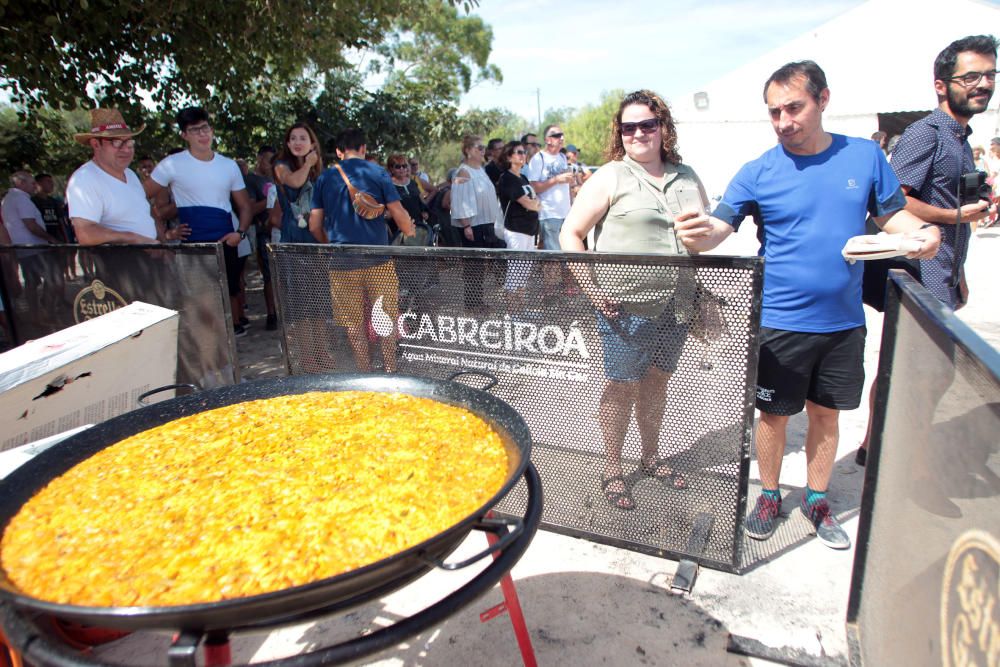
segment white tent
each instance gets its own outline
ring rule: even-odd
[[[892,134],[938,105],[933,88],[933,63],[937,54],[951,41],[972,34],[1000,34],[1000,5],[980,0],[871,0],[670,103],[678,126],[679,148],[685,162],[696,168],[711,196],[720,196],[739,167],[774,145],[775,139],[763,100],[763,85],[771,73],[787,62],[811,59],[825,70],[831,92],[831,101],[824,114],[824,126],[828,131],[867,138],[881,126]],[[991,137],[999,135],[997,108],[999,93],[987,112],[973,118],[971,144],[987,146]],[[696,107],[696,95],[706,104]]]

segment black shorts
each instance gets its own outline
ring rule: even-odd
[[[225,266],[229,296],[236,296],[240,294],[242,290],[240,278],[246,259],[238,257],[238,248],[223,244]]]
[[[859,407],[864,383],[864,349],[867,329],[863,326],[842,331],[827,333],[805,333],[761,327],[756,407],[764,412],[776,415],[793,415],[803,410],[806,400],[827,408],[839,410],[851,410]]]
[[[257,237],[257,242],[256,246],[257,250],[258,269],[260,270],[264,284],[269,285],[271,278],[269,260],[266,245],[271,242],[271,236],[270,232],[258,232]]]

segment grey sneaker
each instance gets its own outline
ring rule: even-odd
[[[813,524],[817,538],[820,542],[832,549],[848,549],[851,545],[849,537],[833,516],[826,499],[820,499],[810,504],[806,503],[804,495],[800,508],[804,516]]]
[[[762,494],[758,497],[755,507],[745,521],[744,530],[749,537],[759,540],[766,540],[774,533],[781,506],[781,499],[775,500]]]

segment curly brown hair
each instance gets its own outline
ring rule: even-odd
[[[677,134],[675,124],[667,104],[659,95],[652,91],[643,89],[629,93],[622,99],[616,114],[612,119],[610,136],[605,156],[608,161],[621,160],[625,153],[621,135],[621,119],[624,109],[630,105],[639,104],[646,106],[658,118],[662,132],[661,158],[665,161],[674,164],[680,164],[682,159],[676,148],[677,140]]]

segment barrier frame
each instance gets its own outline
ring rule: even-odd
[[[741,441],[738,454],[736,503],[733,529],[729,537],[733,546],[726,561],[707,557],[701,553],[661,548],[549,522],[543,517],[541,526],[547,530],[658,557],[693,560],[698,564],[729,573],[740,574],[743,543],[743,527],[747,507],[751,450],[753,435],[756,395],[755,379],[757,370],[764,262],[760,257],[714,255],[676,256],[637,253],[633,254],[542,251],[519,251],[500,249],[294,244],[269,244],[272,284],[276,295],[284,295],[279,267],[282,253],[293,253],[307,257],[325,258],[343,256],[374,256],[392,258],[424,257],[439,260],[467,258],[509,260],[542,260],[553,263],[561,262],[590,264],[639,263],[649,266],[665,266],[698,269],[723,268],[748,272],[750,276],[750,352],[747,359],[747,378],[741,397],[742,421],[740,425]],[[285,344],[284,350],[288,372],[292,374],[291,346],[285,328],[284,298],[276,299]],[[688,545],[698,545],[696,525],[688,541]]]
[[[974,331],[904,270],[890,270],[886,286],[887,294],[879,364],[876,376],[877,386],[872,417],[872,428],[865,470],[864,486],[859,511],[859,522],[846,617],[849,664],[855,667],[864,664],[862,652],[862,632],[859,626],[865,592],[865,579],[872,534],[873,515],[878,509],[876,498],[879,481],[880,455],[883,443],[897,343],[897,330],[902,308],[907,308],[929,338],[944,341],[955,349],[960,349],[968,360],[1000,386],[1000,353]]]

